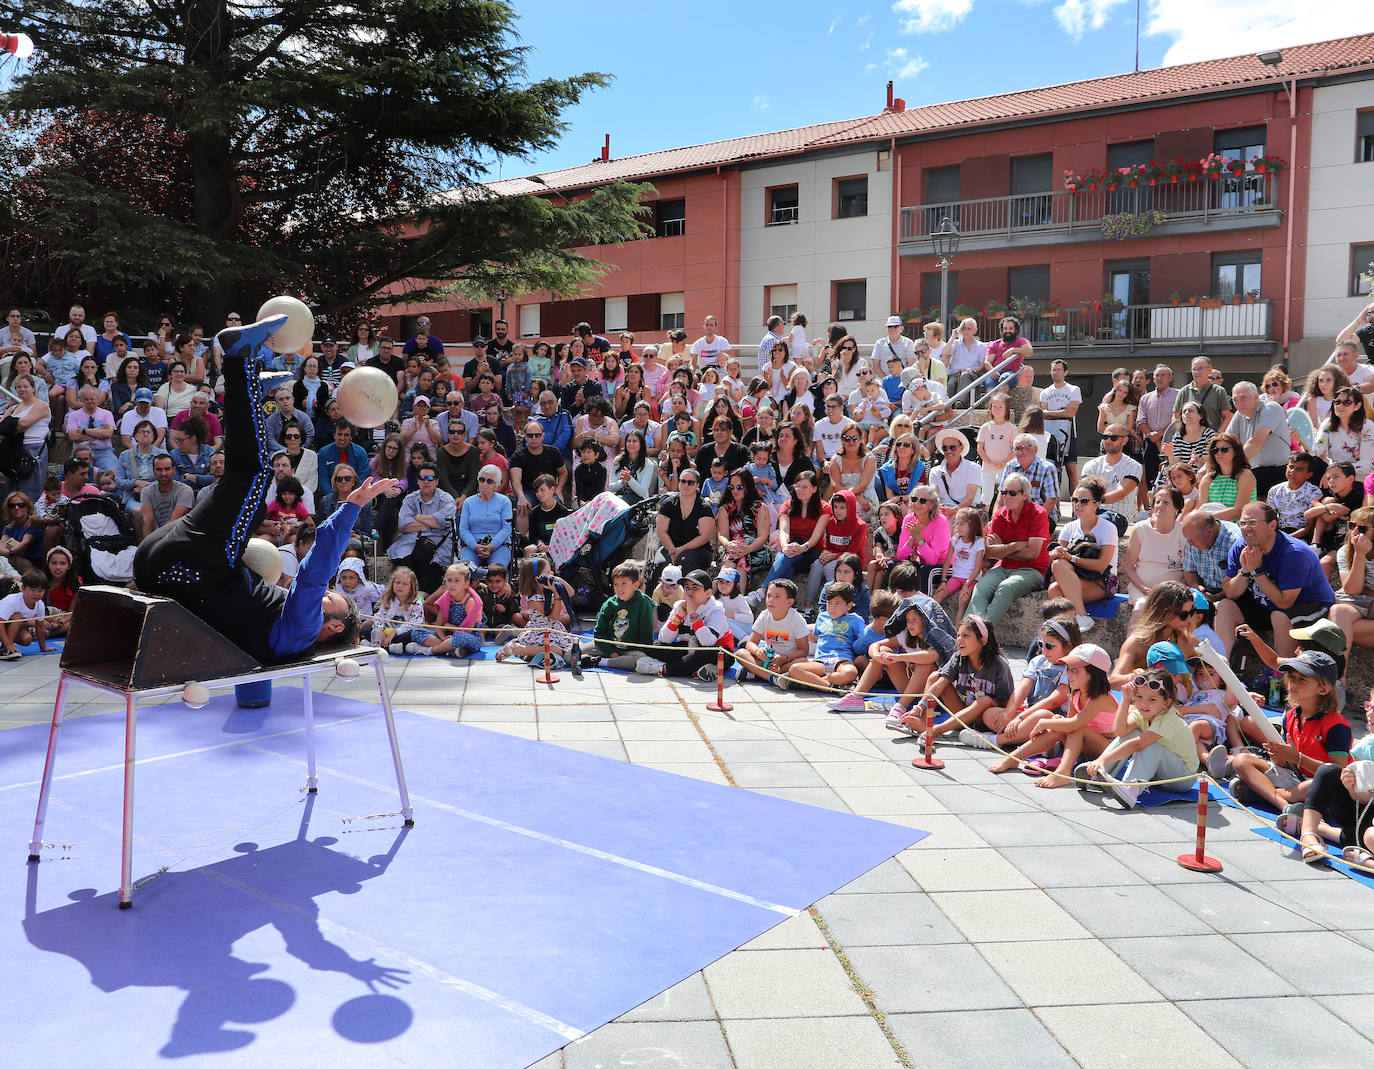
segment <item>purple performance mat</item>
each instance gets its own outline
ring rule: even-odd
[[[396,715],[418,826],[402,828],[379,706],[332,695],[316,695],[320,794],[306,796],[299,690],[278,687],[272,707],[244,711],[222,696],[197,712],[175,703],[141,710],[138,745],[134,908],[117,910],[123,711],[70,720],[63,728],[41,862],[24,864],[47,736],[45,725],[0,734],[0,816],[11,837],[11,860],[0,867],[0,964],[12,981],[0,1007],[9,1064],[136,1065],[190,1057],[196,1065],[433,1064],[491,1069],[526,1066],[652,997],[924,837],[926,833],[403,712]]]

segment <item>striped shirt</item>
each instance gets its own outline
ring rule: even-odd
[[[1213,546],[1207,551],[1201,551],[1188,542],[1184,548],[1183,572],[1198,574],[1204,589],[1219,590],[1226,575],[1226,568],[1231,549],[1241,542],[1240,527],[1229,521],[1220,521],[1220,528]]]

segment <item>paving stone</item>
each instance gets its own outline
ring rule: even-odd
[[[837,793],[857,814],[879,816],[890,813],[912,814],[917,813],[943,814],[949,812],[928,791],[908,780],[905,784],[866,786],[834,786]]]
[[[932,784],[927,787],[928,792],[951,812],[959,814],[984,813],[1001,813],[1022,814],[1039,811],[1012,789],[998,784],[979,786],[960,784]]]
[[[837,788],[856,788],[871,787],[918,788],[907,770],[889,761],[865,760],[835,760],[813,761],[813,766],[827,783]]]
[[[1024,1009],[987,1009],[989,1010],[887,1015],[887,1024],[904,1048],[913,1064],[924,1069],[1003,1069],[1010,1064],[1034,1065],[1039,1069],[1074,1066],[1075,1062],[1033,1013]]]
[[[676,763],[672,762],[656,762],[653,767],[662,771],[728,786],[728,781],[724,774],[716,764],[705,762]]]
[[[866,1010],[835,955],[828,950],[769,950],[730,954],[704,969],[707,984],[721,1019],[748,1019],[760,1017],[789,1018],[863,1015]]]
[[[804,761],[788,762],[749,763],[733,765],[726,764],[739,787],[755,788],[825,787],[824,783],[812,767]]]
[[[551,743],[552,744],[594,755],[622,761],[628,761],[623,743],[618,740],[609,741],[601,740],[565,740]]]
[[[874,1004],[884,1013],[909,1013],[948,1010],[972,1010],[1022,1006],[1021,1001],[973,947],[960,944],[914,946],[879,946],[846,948],[846,954],[854,970],[872,992]]]
[[[804,949],[828,949],[829,943],[808,910],[788,918],[738,948],[746,951]]]
[[[684,715],[676,721],[617,720],[617,725],[621,738],[627,741],[700,741],[700,736],[695,726]]]
[[[562,1049],[533,1064],[527,1069],[565,1069]]]
[[[1142,884],[1142,877],[1115,859],[1097,844],[1076,846],[1030,847],[1007,847],[999,853],[1034,883],[1042,888],[1065,887],[1099,887]]]
[[[1138,884],[1130,886],[1050,888],[1047,893],[1098,938],[1164,936],[1212,934],[1215,929],[1172,900],[1160,889]]]
[[[913,849],[954,849],[984,847],[988,844],[960,818],[951,815],[933,814],[904,814],[895,813],[882,815],[880,819],[892,823],[923,830],[930,833],[915,845]]]
[[[632,762],[644,764],[668,763],[715,762],[709,750],[701,738],[674,741],[652,740],[645,741],[628,739],[624,741],[624,748]],[[609,725],[614,731],[616,725]]]
[[[572,741],[600,741],[621,742],[621,737],[616,725],[610,721],[594,721],[592,722],[558,723],[541,722],[539,726],[539,737],[541,741],[561,742]]]
[[[861,1017],[825,1018],[810,1020],[725,1020],[723,1026],[737,1069],[899,1069],[901,1062],[874,1018],[866,1015]]]
[[[644,1021],[715,1021],[715,1012],[703,975],[698,972],[662,992],[619,1018],[621,1022]]]
[[[1304,995],[1322,995],[1366,994],[1374,990],[1374,951],[1336,931],[1315,931],[1311,932],[1238,935],[1232,937],[1233,941],[1260,960],[1268,963]]]
[[[719,1026],[715,1021],[685,1022],[613,1022],[570,1044],[563,1051],[566,1069],[604,1069],[608,1066],[635,1065],[689,1065],[703,1069],[734,1069],[734,1063]]]
[[[779,787],[777,788],[753,788],[756,793],[849,814],[850,808],[828,787]]]
[[[860,946],[890,946],[964,942],[964,937],[927,895],[915,890],[912,883],[912,890],[906,893],[870,894],[835,894],[822,899],[817,906],[834,939],[845,949]]]
[[[1030,1006],[1081,1005],[1158,1000],[1159,994],[1105,945],[1095,940],[1046,941],[986,944],[978,949],[1022,1002]]]
[[[996,851],[989,849],[922,849],[919,843],[897,855],[897,861],[926,892],[976,890],[1017,889],[1032,887],[1032,883]]]
[[[1231,998],[1179,1003],[1179,1008],[1207,1031],[1212,1037],[1245,1066],[1257,1069],[1291,1069],[1295,1066],[1326,1066],[1370,1064],[1374,1059],[1374,1044],[1357,1033],[1312,998],[1291,997],[1287,998]]]
[[[1269,997],[1296,993],[1294,986],[1266,965],[1223,936],[1211,935],[1184,938],[1163,937],[1111,939],[1108,944],[1126,964],[1171,1001],[1214,997],[1222,993],[1235,997]],[[1284,971],[1288,964],[1281,959],[1265,958]]]
[[[708,729],[708,735],[712,735],[712,742],[719,756],[729,765],[757,762],[796,762],[801,760],[801,756],[790,742],[783,740],[759,741],[748,740],[738,741],[732,739],[718,740]]]
[[[1058,1041],[1084,1066],[1158,1065],[1167,1058],[1166,1052],[1176,1052],[1189,1066],[1232,1067],[1239,1065],[1204,1029],[1173,1005],[1159,1002],[1083,1006],[1045,1007],[1035,1012]]]
[[[837,894],[851,894],[905,893],[916,890],[917,886],[913,877],[899,862],[896,858],[889,858],[860,877],[838,889]]]
[[[1321,926],[1297,908],[1284,896],[1270,892],[1266,885],[1213,882],[1170,885],[1163,888],[1165,894],[1218,931],[1230,934],[1241,933],[1297,932],[1315,931]]]
[[[1374,1039],[1374,995],[1368,994],[1320,997],[1316,1000],[1354,1029],[1361,1032],[1367,1039]]]
[[[997,847],[1083,845],[1089,839],[1055,815],[1040,813],[982,813],[969,815],[963,818],[966,824],[989,844]]]
[[[1038,939],[1076,939],[1089,937],[1090,933],[1042,890],[970,891],[931,894],[931,898],[970,942],[978,943]]]

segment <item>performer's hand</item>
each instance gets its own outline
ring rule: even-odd
[[[399,485],[399,480],[391,479],[380,479],[373,477],[369,477],[349,494],[346,501],[360,508],[368,504],[374,499],[391,488]]]

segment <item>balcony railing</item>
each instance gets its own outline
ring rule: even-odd
[[[1272,301],[1263,300],[1252,303],[1225,303],[1220,307],[1162,304],[1133,304],[1114,310],[1094,308],[1067,308],[1055,315],[1031,315],[1023,320],[1023,333],[1038,349],[1068,352],[1089,349],[1131,351],[1169,346],[1201,350],[1229,343],[1272,341]],[[984,339],[996,337],[1000,317],[988,317],[980,314],[973,317],[979,322],[979,336]]]
[[[1245,172],[1220,178],[1103,190],[1051,191],[901,208],[901,239],[903,243],[927,241],[947,214],[965,237],[1004,235],[1009,241],[1040,234],[1071,235],[1101,228],[1105,216],[1120,214],[1136,215],[1160,209],[1170,221],[1198,221],[1274,212],[1272,173]]]

